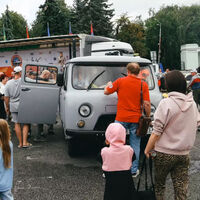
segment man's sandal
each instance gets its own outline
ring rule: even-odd
[[[31,143],[27,143],[27,145],[23,145],[22,147],[24,148],[28,148],[32,146],[32,144]]]

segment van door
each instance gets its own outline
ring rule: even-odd
[[[59,98],[59,92],[60,88],[57,85],[57,80],[58,68],[54,66],[34,65],[26,65],[23,69],[22,78],[22,82],[20,94],[20,100],[18,114],[18,121],[21,123],[26,123],[51,124],[56,122],[56,115],[58,106]]]
[[[62,87],[60,91],[60,108],[59,106],[60,117],[64,127],[63,127],[65,130],[65,115],[66,99],[67,84],[68,78],[68,64],[64,69],[64,73],[63,71],[64,77],[64,82]]]

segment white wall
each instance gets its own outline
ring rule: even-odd
[[[12,64],[12,58],[16,57],[21,58],[22,62],[22,65],[25,61],[25,63],[29,62],[31,64],[43,63],[50,64],[58,65],[59,63],[60,53],[62,52],[64,57],[65,63],[69,58],[69,54],[68,47],[61,47],[59,48],[40,49],[27,50],[21,51],[10,51],[0,52],[0,67],[14,67]],[[78,47],[77,50],[77,57],[81,55],[80,54]]]
[[[200,60],[199,56],[200,46],[199,48],[198,44],[186,44],[181,46],[181,69],[184,70],[190,70],[198,68],[200,64],[199,60]]]

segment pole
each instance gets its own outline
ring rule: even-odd
[[[160,27],[159,34],[159,43],[158,46],[159,44],[158,55],[158,64],[160,65],[161,51],[161,23],[159,22]]]

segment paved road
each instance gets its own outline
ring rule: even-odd
[[[104,184],[104,180],[102,177],[101,166],[96,157],[95,149],[91,142],[85,146],[82,155],[76,158],[70,158],[67,153],[67,145],[65,141],[60,124],[55,125],[55,135],[47,135],[47,142],[34,142],[30,140],[34,147],[27,149],[17,149],[16,137],[13,133],[12,140],[14,144],[14,184],[13,191],[15,200],[99,200],[103,199]],[[200,181],[200,134],[198,134],[195,146],[192,151],[191,158],[189,197],[190,200],[196,200],[200,199],[199,189]],[[167,190],[166,195],[168,200],[173,200],[173,192],[171,180],[167,180]],[[33,125],[33,137],[37,128]]]

